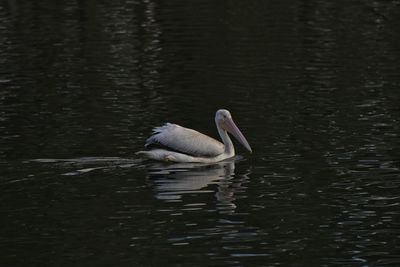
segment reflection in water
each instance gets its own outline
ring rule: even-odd
[[[171,202],[182,201],[183,195],[191,194],[210,193],[215,191],[210,185],[217,185],[216,199],[218,200],[217,209],[223,212],[233,212],[237,206],[234,203],[235,197],[235,193],[242,190],[242,183],[248,178],[249,173],[239,175],[235,175],[235,160],[229,160],[210,165],[196,164],[187,163],[183,164],[164,165],[160,163],[150,166],[149,173],[149,177],[155,186],[156,194],[156,198]]]
[[[399,1],[353,1],[345,5],[331,1],[261,1],[249,3],[242,1],[21,1],[0,1],[0,158],[2,266],[47,265],[115,265],[121,262],[136,266],[196,265],[243,266],[399,265],[400,148],[399,77]],[[247,129],[250,141],[257,149],[248,161],[201,165],[153,165],[131,158],[140,149],[149,130],[145,125],[156,125],[168,118],[209,134],[216,132],[206,118],[223,106],[243,115],[238,123]]]

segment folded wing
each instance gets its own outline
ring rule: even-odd
[[[179,125],[170,123],[166,123],[164,126],[153,128],[153,135],[147,139],[146,143],[146,147],[153,145],[161,145],[176,151],[190,155],[200,157],[214,157],[224,152],[224,145],[220,142],[212,138],[197,131],[179,126]]]

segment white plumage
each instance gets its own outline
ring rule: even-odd
[[[217,128],[224,144],[212,138],[197,131],[177,125],[178,124],[166,123],[165,125],[153,128],[153,135],[148,138],[145,146],[151,150],[137,152],[137,154],[150,159],[175,162],[196,162],[211,163],[220,161],[235,156],[235,151],[232,142],[227,133],[228,132],[235,136],[242,145],[251,152],[250,146],[245,138],[233,121],[229,111],[222,109],[216,112],[215,120]]]
[[[146,144],[146,148],[154,144],[160,144],[164,146],[168,147],[174,150],[190,155],[202,157],[214,157],[219,155],[224,152],[224,145],[220,142],[212,138],[197,131],[174,124],[170,123],[166,123],[164,126],[153,128],[153,135],[147,139]]]

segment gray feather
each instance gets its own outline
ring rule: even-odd
[[[214,157],[223,153],[224,151],[224,145],[220,142],[212,138],[197,131],[179,126],[178,124],[167,123],[164,125],[153,129],[153,135],[147,139],[146,146],[149,146],[153,144],[160,144],[176,151],[190,155],[194,156],[207,157]]]

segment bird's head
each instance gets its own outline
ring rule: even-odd
[[[215,120],[218,127],[232,134],[248,151],[252,152],[252,150],[248,142],[234,122],[231,115],[229,111],[225,109],[219,109],[216,113]]]

